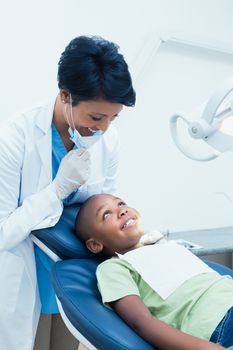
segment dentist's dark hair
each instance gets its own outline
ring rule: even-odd
[[[109,102],[118,103],[128,106],[132,106],[135,104],[136,96],[127,64],[124,59],[123,55],[118,52],[119,47],[115,44],[97,36],[80,36],[75,38],[70,42],[61,55],[58,65],[58,73],[57,77],[58,83],[58,87],[65,90],[70,93],[72,97],[73,105],[77,105],[81,101],[104,99]]]

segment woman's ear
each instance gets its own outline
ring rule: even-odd
[[[90,238],[86,241],[86,245],[89,250],[93,253],[96,254],[100,253],[103,249],[103,244],[97,240],[93,238]]]
[[[70,101],[69,93],[65,90],[64,89],[60,89],[60,98],[63,103],[69,103]]]

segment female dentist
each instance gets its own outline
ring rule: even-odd
[[[111,123],[124,106],[133,106],[135,102],[135,95],[127,65],[116,45],[101,38],[81,36],[72,40],[62,53],[58,66],[58,79],[59,93],[54,101],[23,113],[13,121],[9,122],[0,131],[0,305],[0,350],[32,350],[40,314],[54,314],[58,312],[53,290],[49,277],[49,269],[53,262],[38,248],[34,249],[29,235],[32,230],[55,225],[60,217],[64,206],[77,202],[82,202],[88,197],[96,193],[110,193],[114,191],[118,160],[118,138],[116,130]],[[74,344],[65,343],[65,350],[74,349]],[[45,350],[45,345],[38,347]],[[50,343],[47,348],[53,348]]]

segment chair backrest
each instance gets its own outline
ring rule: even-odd
[[[101,260],[97,259],[95,255],[89,252],[83,243],[74,235],[74,224],[77,213],[80,207],[78,204],[65,208],[63,213],[59,221],[54,227],[35,231],[32,233],[61,258],[65,260],[54,264],[52,271],[52,281],[56,294],[62,305],[64,312],[72,324],[85,337],[98,349],[115,350],[151,350],[154,348],[146,342],[124,323],[112,310],[108,309],[102,304],[100,295],[97,288],[95,272],[97,267]],[[221,274],[230,274],[233,278],[233,270],[219,264],[213,262],[207,261],[210,266]]]
[[[147,343],[123,322],[112,310],[108,309],[102,304],[100,295],[97,286],[95,272],[98,265],[103,259],[97,259],[95,255],[89,252],[83,243],[75,236],[74,229],[74,225],[76,216],[80,207],[79,205],[73,205],[65,208],[59,221],[54,227],[33,231],[32,234],[36,237],[63,260],[54,264],[51,272],[52,280],[56,295],[61,303],[66,316],[75,328],[94,345],[97,349],[116,350],[151,350],[154,348]]]
[[[131,329],[111,310],[105,307],[102,303],[100,294],[97,287],[97,283],[95,273],[98,265],[100,261],[96,259],[77,259],[59,262],[54,265],[52,271],[52,281],[56,294],[62,305],[63,310],[71,323],[80,333],[98,349],[113,350],[152,350],[154,348],[141,338]],[[233,276],[233,270],[214,262],[206,261],[208,265],[221,274],[227,274]]]
[[[230,268],[215,262],[208,260],[204,260],[206,264],[216,271],[221,275],[228,275],[232,277],[233,279],[233,269]]]
[[[95,274],[98,265],[100,261],[96,259],[73,259],[55,263],[52,269],[52,282],[57,296],[62,306],[65,315],[75,328],[79,332],[92,344],[99,350],[150,350],[155,349],[134,332],[115,312],[105,307],[102,303],[100,294],[97,287],[97,282]]]
[[[92,254],[80,240],[76,236],[74,232],[74,225],[76,216],[80,208],[80,204],[75,204],[70,206],[65,207],[61,216],[57,224],[53,227],[37,230],[32,231],[32,234],[35,236],[51,250],[63,260],[73,258],[77,258],[81,259],[86,258],[96,258],[96,255]]]

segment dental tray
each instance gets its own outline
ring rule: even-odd
[[[203,248],[203,247],[193,242],[188,241],[183,239],[174,239],[174,240],[176,243],[181,245],[190,250],[194,249],[198,249]]]

